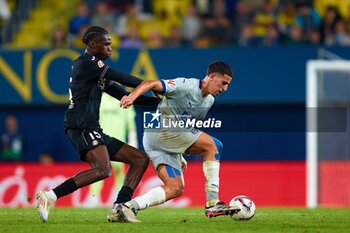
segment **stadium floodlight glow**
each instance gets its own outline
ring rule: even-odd
[[[319,201],[319,152],[319,135],[318,128],[319,126],[317,109],[321,107],[319,98],[320,82],[320,73],[325,72],[345,72],[350,75],[350,62],[342,60],[331,61],[321,60],[311,60],[307,62],[306,79],[306,115],[307,113],[306,120],[307,127],[306,136],[306,157],[307,161],[306,166],[307,171],[306,174],[307,178],[306,183],[307,187],[306,188],[307,193],[306,202],[307,207],[312,208],[317,208]]]

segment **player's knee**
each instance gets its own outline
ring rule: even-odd
[[[96,177],[100,180],[106,179],[107,178],[111,176],[112,174],[112,170],[111,166],[106,166],[108,167],[105,167],[97,169],[97,172]]]
[[[150,161],[149,157],[145,154],[143,152],[143,156],[141,156],[141,159],[140,157],[139,162],[140,166],[144,167],[148,167]]]
[[[220,160],[221,155],[222,153],[223,147],[223,143],[218,139],[212,136],[211,136],[215,144],[214,147],[215,145],[215,158],[216,160]]]
[[[147,155],[144,153],[139,153],[139,155],[134,157],[133,158],[132,164],[130,165],[134,165],[138,167],[148,167],[149,163],[149,159]]]
[[[174,198],[178,197],[182,195],[184,191],[184,186],[179,184],[180,185],[173,185],[170,189],[171,197]]]

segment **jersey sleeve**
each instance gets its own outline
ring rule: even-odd
[[[83,68],[87,75],[85,75],[92,78],[92,79],[97,77],[100,78],[104,78],[104,77],[106,73],[109,68],[110,67],[103,62],[103,61],[96,58],[93,60],[86,61],[82,68]]]
[[[134,76],[124,73],[112,69],[108,69],[106,73],[105,74],[105,78],[108,79],[115,81],[123,85],[130,87],[136,87],[143,82],[143,80]]]
[[[104,93],[105,92],[111,96],[119,100],[121,100],[123,96],[127,95],[131,94],[130,93],[124,90],[120,85],[113,81],[111,81],[107,80],[108,84],[106,84],[106,88],[104,89]],[[156,106],[158,105],[160,101],[158,98],[154,97],[147,96],[141,95],[143,96],[140,96],[135,100],[134,105],[149,106]]]
[[[175,78],[177,79],[161,80],[160,79],[163,89],[163,90],[161,94],[165,96],[170,97],[176,96],[179,92],[186,91],[190,88],[190,86],[187,79],[185,78]]]

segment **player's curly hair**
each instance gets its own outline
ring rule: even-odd
[[[96,37],[104,35],[109,34],[107,30],[101,27],[97,26],[92,26],[88,28],[84,34],[83,39],[82,37],[82,41],[85,45],[86,44],[92,40],[96,39]]]
[[[211,75],[209,74],[217,72],[223,75],[225,75],[225,74],[231,77],[233,77],[233,72],[230,66],[227,64],[221,61],[215,61],[211,63],[210,63],[207,70],[207,75]]]

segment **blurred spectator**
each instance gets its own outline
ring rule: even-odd
[[[198,12],[200,15],[204,15],[209,14],[211,7],[210,0],[193,0],[193,3],[195,7],[198,11]]]
[[[197,10],[193,4],[189,4],[188,7],[187,11],[183,18],[182,22],[182,26],[181,26],[184,39],[187,44],[191,45],[193,41],[197,38],[200,32],[202,27],[202,23],[198,15]]]
[[[306,3],[302,3],[298,4],[297,9],[296,22],[298,26],[302,27],[302,31],[306,34],[310,32],[313,28],[318,28],[321,22],[321,18],[319,14],[317,12],[310,4]]]
[[[238,40],[237,44],[240,46],[253,46],[255,45],[254,42],[252,27],[252,25],[250,24],[244,24],[242,28]]]
[[[335,25],[341,18],[337,7],[328,7],[323,18],[316,11],[312,0],[178,0],[166,1],[162,0],[86,0],[92,7],[94,14],[91,15],[91,24],[89,20],[89,9],[83,1],[78,6],[78,15],[71,20],[70,30],[78,34],[88,25],[93,24],[112,29],[118,37],[111,33],[113,44],[120,44],[124,48],[139,48],[145,45],[151,48],[172,47],[184,47],[188,45],[199,48],[206,48],[214,46],[272,46],[305,44],[316,45],[341,43],[346,44],[347,31],[339,32],[335,43]],[[70,43],[82,48],[80,39],[73,41],[68,37]],[[58,29],[56,46],[60,47],[60,33]],[[303,30],[300,35],[299,29]],[[314,32],[319,29],[319,33]]]
[[[321,37],[319,30],[317,28],[313,29],[310,33],[309,31],[308,38],[309,45],[316,46],[320,46],[322,44]]]
[[[265,37],[266,37],[268,32],[268,28],[274,23],[275,19],[274,12],[273,14],[274,8],[274,6],[271,0],[264,0],[260,10],[255,14],[253,22],[253,35],[254,39],[258,45],[262,45]]]
[[[321,39],[323,43],[328,45],[332,44],[333,36],[335,32],[335,26],[337,22],[341,19],[341,17],[337,8],[333,7],[328,7],[325,14],[324,18],[322,20],[320,27]]]
[[[168,1],[160,0],[153,0],[153,10],[155,17],[155,18],[168,21],[169,23],[173,25],[174,24],[179,25],[181,22],[181,17],[186,14],[187,7],[190,1],[186,0],[166,0]]]
[[[40,154],[39,158],[39,162],[43,165],[45,165],[50,166],[54,164],[54,160],[52,156],[50,156],[52,155],[46,152],[44,152]]]
[[[70,21],[69,26],[69,32],[74,35],[77,36],[79,33],[80,29],[82,26],[83,25],[88,25],[90,22],[90,17],[89,13],[90,11],[86,3],[85,2],[81,2],[78,4],[77,11],[77,15],[73,17]]]
[[[336,24],[335,26],[334,41],[333,45],[346,46],[350,46],[350,36],[349,32],[346,31],[346,22],[342,20],[339,20]]]
[[[83,43],[81,38],[83,38],[85,32],[89,27],[89,25],[85,24],[86,25],[81,25],[81,27],[79,29],[79,34],[76,38],[75,36],[74,39],[72,43],[74,47],[82,49],[86,47],[85,46]]]
[[[6,130],[1,136],[1,152],[2,160],[7,161],[21,161],[23,158],[23,139],[22,135],[18,130],[18,122],[16,117],[12,115],[10,115],[6,117],[5,122],[5,130]]]
[[[214,46],[217,45],[228,45],[231,41],[231,32],[230,34],[231,23],[229,19],[226,14],[226,5],[224,0],[217,0],[213,2],[213,8],[211,13],[203,17],[203,31],[204,35],[210,38]]]
[[[140,21],[142,18],[139,8],[136,4],[129,4],[125,13],[123,14],[118,18],[116,26],[114,30],[118,36],[119,35],[122,38],[126,37],[128,32],[128,28],[133,27],[139,27],[140,25]]]
[[[285,44],[291,46],[301,46],[306,44],[303,36],[303,32],[301,27],[297,25],[296,25],[292,27],[288,36],[286,40]]]
[[[115,18],[113,13],[109,11],[107,2],[99,1],[96,5],[94,14],[92,16],[91,21],[91,25],[102,26],[100,27],[108,28],[109,31],[112,27],[113,27]]]
[[[155,27],[151,27],[150,32],[149,38],[148,39],[146,43],[146,46],[149,48],[161,48],[163,45],[163,39],[161,34],[159,28]]]
[[[173,26],[171,29],[169,37],[164,40],[164,42],[163,47],[172,48],[178,48],[184,46],[184,44],[183,35],[181,30],[180,27],[176,26]]]
[[[128,33],[126,38],[124,38],[122,42],[120,47],[123,48],[132,48],[139,49],[143,47],[143,43],[141,39],[140,38],[139,31],[137,27],[131,27],[128,29]]]
[[[126,13],[129,5],[135,3],[135,0],[107,0],[108,2],[109,8],[116,12],[118,14],[122,14]]]
[[[0,19],[1,19],[5,21],[9,20],[11,16],[11,12],[8,5],[7,0],[0,0]]]
[[[234,40],[234,41],[238,41],[242,32],[243,27],[248,24],[251,24],[253,19],[253,13],[250,8],[244,0],[239,0],[236,4],[236,13],[231,16],[232,28],[232,32]]]
[[[255,12],[259,11],[260,8],[261,10],[261,2],[262,4],[263,0],[258,0],[260,1],[254,0],[243,0],[250,8],[253,12]]]
[[[273,24],[269,26],[267,30],[267,35],[264,39],[263,45],[267,47],[276,47],[280,45],[280,38],[278,30],[276,25]]]
[[[202,34],[201,33],[195,41],[193,41],[192,45],[196,48],[208,48],[213,45],[212,40],[211,38],[205,35]]]
[[[58,48],[61,47],[66,47],[67,45],[67,38],[66,33],[62,26],[59,25],[55,27],[53,32],[52,35],[52,47]]]
[[[288,35],[292,26],[296,25],[296,10],[295,5],[293,1],[288,1],[282,6],[282,10],[278,13],[277,19],[277,23],[278,27],[280,33],[284,36]]]

